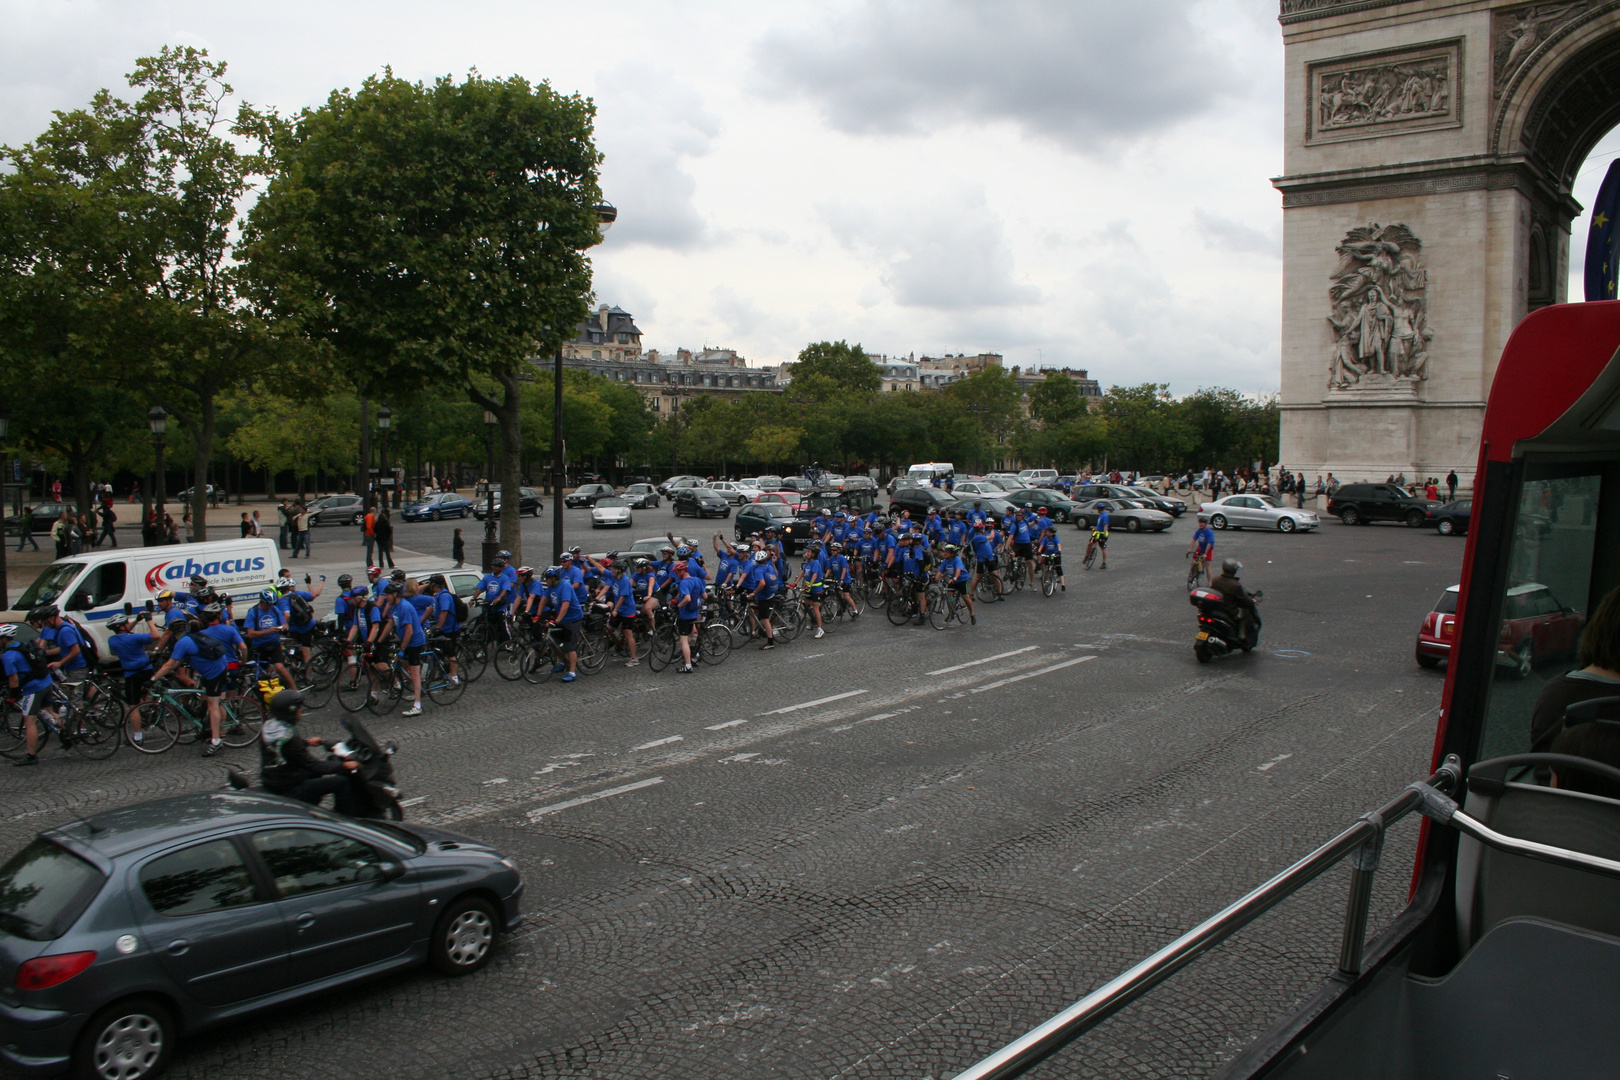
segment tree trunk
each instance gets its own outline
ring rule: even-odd
[[[73,498],[77,505],[79,513],[85,514],[90,512],[91,499],[89,487],[90,481],[90,454],[87,450],[70,453],[70,467],[72,476]]]
[[[201,394],[199,404],[198,421],[194,430],[196,443],[195,450],[191,504],[192,516],[192,542],[204,542],[207,538],[207,513],[208,507],[206,478],[209,472],[216,422],[215,402],[212,394]]]
[[[502,547],[513,552],[513,563],[521,565],[523,559],[521,530],[520,459],[522,452],[519,408],[521,384],[515,372],[502,372],[496,377],[503,390],[503,399],[498,408],[493,410],[498,419],[501,438],[501,453],[497,465],[502,501],[500,516],[500,536]],[[553,496],[553,511],[558,512],[558,504]]]

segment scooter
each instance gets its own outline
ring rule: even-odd
[[[1196,588],[1189,595],[1189,601],[1197,610],[1198,630],[1194,644],[1195,655],[1200,663],[1208,663],[1213,656],[1227,654],[1235,650],[1250,652],[1258,643],[1259,627],[1254,620],[1240,613],[1236,618],[1229,610],[1223,594],[1211,588]],[[1261,600],[1263,593],[1258,591],[1248,595],[1257,603]]]
[[[348,775],[364,806],[358,817],[402,821],[404,816],[391,759],[397,748],[393,743],[379,744],[356,716],[344,715],[339,720],[348,732],[347,739],[326,747],[333,756],[346,761],[353,759],[359,766]],[[227,770],[228,785],[235,790],[245,790],[253,786],[252,779],[238,769],[232,768]]]

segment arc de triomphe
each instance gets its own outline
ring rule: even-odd
[[[1476,0],[1280,0],[1286,62],[1285,175],[1274,179],[1285,207],[1281,462],[1309,477],[1332,471],[1340,480],[1443,476],[1453,468],[1470,484],[1484,407],[1501,350],[1514,325],[1533,309],[1565,300],[1571,221],[1581,210],[1570,194],[1575,174],[1598,139],[1620,121],[1620,0],[1521,3]]]

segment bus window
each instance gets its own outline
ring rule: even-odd
[[[1575,652],[1591,599],[1594,556],[1604,548],[1597,543],[1598,505],[1602,487],[1602,474],[1569,475],[1569,468],[1540,468],[1531,463],[1521,492],[1496,643],[1495,676],[1491,682],[1480,759],[1529,752],[1531,718],[1543,686],[1578,666]]]

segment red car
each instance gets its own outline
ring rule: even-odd
[[[1517,678],[1527,678],[1537,660],[1554,655],[1568,655],[1574,652],[1584,620],[1583,615],[1559,601],[1546,585],[1527,583],[1510,588],[1507,592],[1497,652],[1497,665],[1510,669]],[[1460,586],[1452,586],[1444,593],[1421,625],[1416,648],[1416,661],[1424,667],[1435,667],[1449,658],[1457,637],[1456,614]]]

